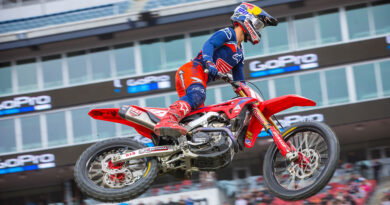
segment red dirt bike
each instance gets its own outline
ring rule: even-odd
[[[151,108],[132,105],[109,109],[93,109],[88,114],[95,119],[121,123],[132,127],[143,136],[152,139],[155,146],[148,147],[128,138],[114,138],[98,142],[87,149],[80,157],[75,166],[75,180],[82,191],[88,195],[100,201],[115,202],[133,199],[139,196],[149,188],[158,175],[169,173],[189,177],[193,171],[214,171],[230,164],[235,154],[240,150],[253,147],[259,133],[264,129],[274,140],[267,150],[263,165],[263,175],[270,192],[281,199],[291,201],[305,199],[317,193],[329,182],[335,170],[339,156],[339,145],[337,137],[327,125],[317,122],[302,122],[295,124],[281,132],[272,118],[274,114],[295,106],[314,106],[316,102],[296,95],[287,95],[264,101],[255,91],[239,82],[233,82],[230,74],[220,74],[219,77],[232,85],[239,97],[219,104],[203,107],[188,114],[180,123],[188,130],[187,134],[177,138],[157,136],[153,133],[154,127],[167,112],[167,108]]]

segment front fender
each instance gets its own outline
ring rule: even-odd
[[[291,95],[286,95],[267,100],[263,102],[259,105],[265,117],[268,118],[276,113],[280,112],[289,108],[296,106],[315,106],[316,104],[317,103],[307,98],[301,96],[295,95],[289,94]]]

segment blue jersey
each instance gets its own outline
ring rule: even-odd
[[[244,62],[243,49],[238,47],[236,35],[234,29],[230,27],[219,30],[214,33],[205,43],[202,49],[194,60],[195,61],[201,63],[206,68],[206,61],[212,61],[216,66],[219,72],[226,73],[232,70],[233,78],[236,81],[243,81],[244,77],[243,68]]]

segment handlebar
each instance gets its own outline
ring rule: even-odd
[[[227,73],[226,74],[219,72],[218,71],[217,78],[220,79],[221,79],[228,83],[229,83],[236,89],[240,86],[239,83],[235,82],[233,79],[232,75]],[[209,71],[209,69],[204,69],[204,73],[206,73],[206,75]]]
[[[232,83],[233,81],[233,79],[231,75],[229,74],[225,74],[220,72],[219,71],[217,75],[218,79],[221,79],[225,81],[225,82]],[[204,69],[204,73],[207,74],[209,71],[209,69]]]

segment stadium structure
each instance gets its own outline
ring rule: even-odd
[[[174,76],[178,67],[195,57],[212,33],[231,24],[230,17],[234,8],[243,1],[237,0],[53,0],[0,0],[0,204],[24,204],[42,198],[51,203],[69,203],[76,198],[86,198],[73,182],[73,166],[82,151],[96,141],[116,137],[131,137],[144,143],[152,143],[128,127],[117,124],[92,120],[87,113],[92,108],[119,107],[126,104],[153,107],[167,107],[177,99]],[[245,78],[259,87],[266,99],[288,94],[297,94],[314,100],[319,104],[315,107],[289,109],[278,116],[282,125],[287,126],[295,122],[310,120],[324,122],[331,126],[339,138],[341,146],[341,162],[368,161],[378,159],[383,163],[382,175],[388,177],[390,170],[390,68],[390,2],[373,0],[254,0],[248,1],[265,9],[280,20],[279,26],[263,29],[261,45],[244,44],[245,58]],[[217,173],[217,180],[233,180],[262,174],[262,158],[272,138],[261,132],[255,148],[239,154],[230,166]],[[236,97],[230,86],[220,81],[210,85],[207,91],[206,106]],[[166,182],[162,179],[157,184]]]

